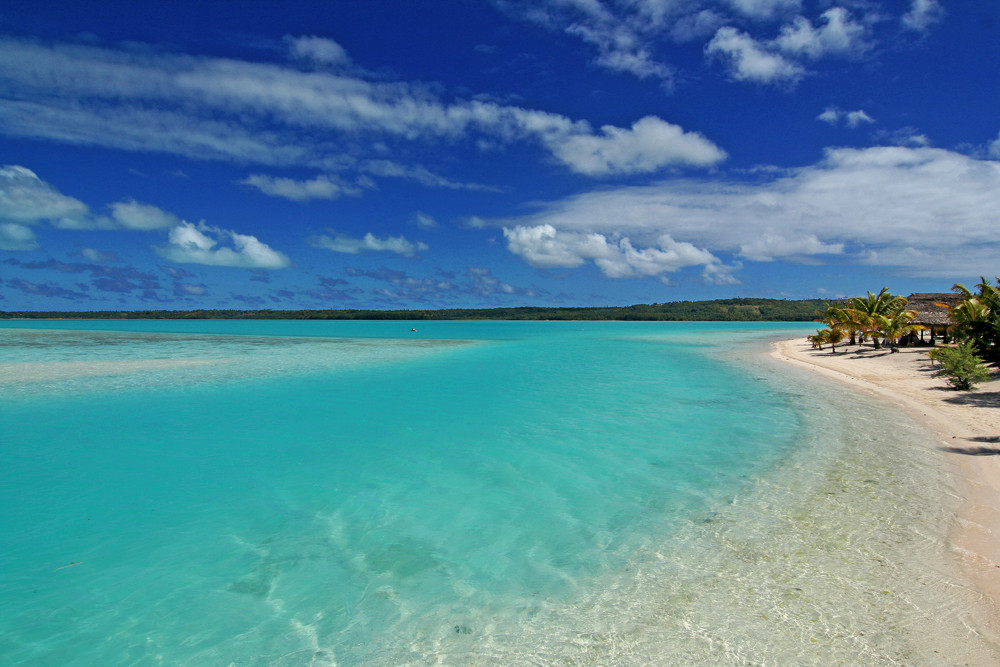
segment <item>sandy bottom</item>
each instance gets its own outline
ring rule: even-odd
[[[996,375],[973,392],[954,391],[936,373],[936,369],[926,355],[927,348],[903,348],[897,353],[867,347],[841,346],[835,355],[827,347],[820,351],[802,338],[775,343],[772,354],[775,358],[809,368],[846,384],[856,391],[876,395],[895,403],[940,436],[941,450],[953,465],[965,499],[951,535],[952,547],[965,575],[986,598],[982,608],[976,610],[975,616],[983,631],[1000,638],[1000,482],[1000,379]]]

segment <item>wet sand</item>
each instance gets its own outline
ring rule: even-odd
[[[902,348],[896,354],[866,346],[839,346],[835,355],[828,346],[816,351],[804,338],[775,342],[771,355],[780,360],[808,368],[843,383],[855,391],[875,395],[899,406],[939,436],[941,450],[957,476],[965,500],[950,536],[953,551],[964,574],[985,597],[974,615],[982,630],[996,638],[1000,637],[1000,379],[995,375],[972,392],[954,391],[939,376],[926,354],[928,348]]]

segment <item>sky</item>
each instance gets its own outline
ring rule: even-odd
[[[519,306],[600,306],[738,297],[835,298],[888,288],[895,293],[942,291],[1000,273],[1000,2],[985,0],[441,0],[173,2],[163,3],[6,0],[0,6],[0,310],[301,309],[414,309]]]

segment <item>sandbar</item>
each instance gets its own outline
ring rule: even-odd
[[[938,376],[925,347],[901,348],[895,353],[866,346],[840,346],[834,355],[826,345],[821,352],[803,338],[774,342],[771,355],[776,359],[807,368],[849,386],[855,391],[877,396],[900,407],[939,437],[940,448],[956,478],[964,500],[949,536],[952,549],[964,576],[982,595],[982,604],[972,613],[981,630],[996,640],[1000,637],[1000,378],[994,373],[991,380],[980,385],[975,392],[954,391]]]

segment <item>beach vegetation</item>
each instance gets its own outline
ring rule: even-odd
[[[832,328],[818,329],[817,333],[806,337],[813,345],[813,347],[822,350],[823,344],[829,344],[831,347],[831,352],[836,354],[836,345],[841,343],[844,339],[846,335],[842,329],[835,327]]]
[[[888,315],[879,316],[880,331],[884,335],[890,346],[890,352],[894,353],[898,351],[897,345],[899,340],[913,332],[925,328],[921,325],[913,324],[912,320],[916,317],[916,312],[911,310],[904,309],[900,309]]]
[[[974,346],[978,353],[995,360],[1000,358],[1000,278],[997,278],[997,285],[991,284],[982,276],[981,282],[976,285],[977,292],[972,291],[962,284],[955,284],[953,290],[961,297],[961,301],[954,305],[940,304],[948,308],[954,327],[955,335],[958,340],[967,342]]]
[[[898,314],[905,309],[907,302],[905,297],[892,295],[887,287],[883,287],[877,295],[869,291],[865,297],[852,297],[845,302],[845,308],[850,320],[860,333],[866,338],[870,337],[873,342],[875,349],[882,349],[881,340],[886,337],[885,327],[889,325]],[[916,314],[912,311],[905,311],[912,313],[911,321]]]
[[[983,364],[982,358],[978,356],[972,343],[967,341],[959,344],[955,347],[941,348],[936,356],[940,364],[938,375],[944,377],[947,383],[957,390],[969,391],[974,389],[975,385],[989,379],[989,372]]]
[[[822,350],[824,345],[827,341],[829,330],[827,329],[818,329],[816,333],[811,335],[807,336],[807,340],[812,344],[813,348]]]
[[[849,334],[849,339],[848,344],[852,345],[856,344],[857,332],[857,326],[853,320],[851,315],[843,304],[834,304],[832,305],[827,305],[826,309],[818,312],[821,316],[821,321],[827,325],[830,331],[838,330]],[[837,342],[844,339],[842,337]]]

